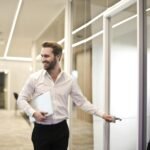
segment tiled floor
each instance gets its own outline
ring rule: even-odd
[[[0,122],[1,120],[0,127],[0,150],[33,150],[31,139],[32,127],[30,127],[27,123],[20,115],[20,113],[15,114],[15,112],[14,111],[10,111],[0,110]],[[92,125],[88,123],[83,122],[78,120],[74,120],[73,123],[73,143],[72,150],[93,150],[92,133]]]
[[[73,131],[72,142],[72,150],[93,150],[93,139],[92,128],[92,124],[91,124],[87,122],[82,122],[84,121],[74,119],[73,122],[73,127],[72,131],[73,129],[72,133]]]
[[[33,150],[32,144],[30,139],[31,133],[32,128],[27,124],[25,120],[20,117],[19,113],[18,112],[16,116],[14,112],[15,111],[8,111],[0,110],[0,121],[1,119],[0,128],[0,150]]]

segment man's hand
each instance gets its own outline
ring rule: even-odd
[[[34,117],[36,121],[42,122],[43,121],[47,118],[46,115],[48,113],[44,112],[34,112],[33,117]]]
[[[113,116],[105,114],[101,117],[106,121],[109,122],[113,122]]]
[[[118,120],[120,121],[123,120],[117,117],[105,114],[101,117],[106,121],[108,122],[112,122],[115,123],[117,119]]]

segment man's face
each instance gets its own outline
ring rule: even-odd
[[[53,49],[51,48],[42,48],[41,53],[41,59],[43,64],[43,68],[48,71],[53,70],[55,67],[57,63],[57,56],[54,56],[53,51]]]

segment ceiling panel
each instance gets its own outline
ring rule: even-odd
[[[56,16],[61,12],[65,5],[65,0],[37,0],[23,0],[23,1],[19,15],[16,24],[12,40],[10,44],[9,50],[7,56],[24,57],[31,57],[31,53],[32,43],[39,35],[43,30],[44,28],[48,26],[55,16]],[[2,24],[4,29],[5,27],[6,41],[7,43],[7,41],[13,18],[14,17],[19,0],[0,0],[0,12],[3,12],[3,15],[0,15],[0,19],[3,20],[3,25],[1,21],[0,28],[1,29]],[[2,46],[4,47],[0,49],[1,55],[0,57],[3,56],[4,49],[5,45]],[[8,12],[9,9],[9,14]]]
[[[53,19],[57,14],[61,12],[61,11],[64,7],[65,3],[65,0],[57,0],[53,1],[49,0],[25,0],[22,7],[16,26],[16,29],[14,33],[14,37],[11,44],[8,55],[10,56],[25,57],[31,57],[31,53],[32,43],[39,35],[48,24],[53,21]]]
[[[7,40],[8,40],[9,32],[10,32],[13,19],[15,12],[15,11],[17,7],[18,0],[0,0],[0,57],[3,56]]]

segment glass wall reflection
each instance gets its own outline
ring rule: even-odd
[[[102,32],[103,28],[103,20],[102,16],[92,23],[87,25],[90,21],[102,13],[108,8],[114,4],[118,2],[118,0],[106,0],[102,1],[96,0],[74,0],[73,3],[73,72],[76,76],[79,84],[83,93],[87,98],[93,104],[103,111],[104,110],[103,91],[102,93],[103,87],[102,75],[103,67],[103,42],[102,38],[103,36]],[[72,149],[74,150],[78,149],[79,150],[89,150],[96,149],[94,150],[103,149],[103,120],[99,118],[94,116],[94,117],[73,106],[73,123],[72,129],[73,133],[72,138],[73,138],[72,142]],[[99,34],[92,39],[91,37],[95,35],[95,34]]]
[[[137,111],[138,105],[138,60],[137,37],[137,21],[136,17],[129,20],[127,19],[136,15],[136,5],[126,9],[110,19],[112,19],[112,26],[111,33],[112,31],[111,54],[111,59],[110,86],[110,113],[119,117],[122,118],[122,121],[115,124],[111,124],[110,131],[110,150],[119,150],[117,149],[126,150],[132,150],[136,149],[136,141],[138,128],[137,119],[138,118],[137,114],[138,110]],[[122,138],[125,139],[126,140],[122,140]]]

